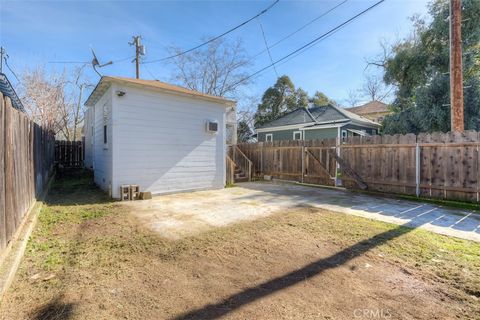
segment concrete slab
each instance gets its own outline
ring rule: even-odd
[[[379,220],[396,224],[422,228],[441,234],[480,242],[480,214],[465,210],[446,208],[436,205],[398,199],[394,199],[331,189],[318,188],[278,182],[241,183],[238,187],[217,190],[175,194],[155,197],[150,200],[130,202],[124,202],[137,217],[149,227],[168,238],[175,239],[194,234],[212,227],[223,226],[244,220],[257,219],[287,209],[309,206]]]

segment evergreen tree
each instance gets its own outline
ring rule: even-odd
[[[254,120],[255,128],[282,116],[287,112],[300,108],[307,108],[311,102],[315,105],[325,105],[331,103],[335,104],[335,102],[319,91],[315,93],[314,97],[310,97],[306,91],[300,88],[296,90],[294,85],[288,76],[285,75],[278,78],[274,86],[267,89],[263,95],[261,103],[257,106],[257,111],[254,116]]]
[[[449,60],[449,0],[435,0],[430,5],[429,10],[432,20],[428,23],[417,17],[412,18],[414,25],[414,31],[411,37],[393,46],[391,55],[380,61],[372,63],[384,67],[384,82],[396,86],[395,99],[392,106],[395,113],[385,118],[383,131],[388,134],[429,132],[450,130]],[[464,111],[466,129],[480,130],[480,124],[480,22],[480,0],[463,0],[462,33],[464,60]]]

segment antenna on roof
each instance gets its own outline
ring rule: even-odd
[[[98,72],[99,71],[95,68],[97,67],[101,68],[105,66],[113,64],[112,60],[104,64],[100,64],[98,58],[97,58],[95,53],[92,47],[91,49],[93,56],[92,62],[92,66],[95,72],[101,77],[103,76]]]

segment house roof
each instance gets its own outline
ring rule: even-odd
[[[324,106],[317,106],[309,108],[299,108],[292,111],[279,118],[269,122],[257,128],[258,129],[262,129],[302,124],[309,125],[320,123],[332,123],[352,121],[367,125],[379,126],[379,124],[368,119],[338,107],[331,105],[326,105]]]
[[[88,106],[93,106],[101,97],[110,86],[112,82],[127,85],[131,85],[149,88],[171,93],[200,98],[217,102],[230,105],[237,103],[233,100],[227,99],[225,98],[203,93],[185,88],[180,86],[170,84],[156,80],[147,80],[124,77],[120,77],[102,76],[102,77],[95,88],[90,95],[85,104]]]
[[[8,96],[10,99],[14,108],[23,112],[25,112],[25,111],[24,107],[11,84],[5,74],[1,73],[0,74],[0,91],[4,96]]]
[[[363,105],[346,109],[347,110],[351,112],[355,113],[359,115],[363,115],[375,113],[389,112],[387,104],[383,103],[384,102],[374,100]]]

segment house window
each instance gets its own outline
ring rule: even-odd
[[[266,134],[265,139],[266,142],[272,142],[273,140],[273,134]]]
[[[376,129],[372,129],[372,135],[376,135],[377,134],[377,130]]]
[[[104,124],[103,131],[103,137],[104,143],[106,146],[108,142],[107,139],[107,126],[108,125]]]
[[[293,140],[301,140],[302,138],[302,132],[300,131],[296,131],[294,132],[293,133]]]
[[[346,139],[348,135],[348,134],[347,130],[341,130],[341,135],[342,139]]]

